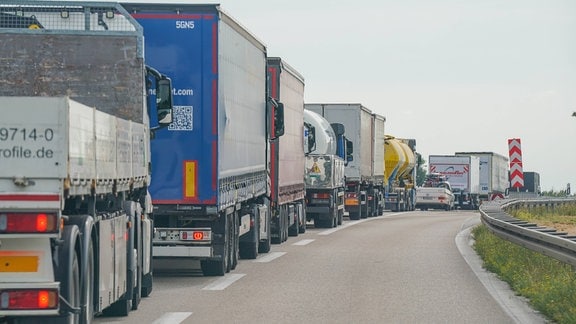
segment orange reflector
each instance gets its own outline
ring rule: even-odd
[[[184,194],[185,198],[195,198],[197,194],[196,192],[197,180],[196,181],[197,175],[197,161],[184,161]]]
[[[17,256],[14,255],[10,256],[0,256],[0,273],[5,272],[37,272],[39,264],[38,256]]]

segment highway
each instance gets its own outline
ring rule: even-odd
[[[158,324],[193,323],[540,323],[544,321],[503,286],[490,280],[490,275],[483,273],[468,243],[467,229],[479,222],[479,213],[466,211],[417,211],[401,213],[385,212],[383,216],[356,221],[345,220],[344,225],[334,229],[316,229],[309,225],[306,232],[280,245],[273,245],[270,253],[261,255],[255,260],[240,260],[237,268],[223,277],[202,277],[197,263],[191,262],[186,265],[166,262],[155,272],[154,289],[150,297],[143,299],[138,310],[131,312],[128,317],[97,317],[95,323],[153,323]],[[176,266],[187,267],[186,271],[177,270]]]

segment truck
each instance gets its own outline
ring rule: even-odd
[[[332,228],[342,224],[345,210],[344,202],[345,188],[345,166],[352,157],[350,153],[353,144],[346,139],[344,135],[345,130],[343,125],[339,123],[330,124],[327,120],[315,112],[304,109],[304,121],[306,137],[306,170],[305,174],[306,192],[306,213],[307,221],[313,221],[316,228]]]
[[[384,179],[384,129],[385,117],[373,114],[371,110],[359,103],[306,103],[304,107],[319,114],[331,123],[340,123],[344,125],[346,132],[346,137],[353,145],[352,159],[345,168],[346,187],[345,198],[345,209],[351,220],[355,220],[381,214],[384,208],[384,198],[385,194]]]
[[[0,321],[23,323],[90,323],[97,314],[125,316],[139,305],[141,298],[149,295],[153,289],[151,241],[152,229],[150,185],[150,139],[157,130],[170,124],[172,93],[170,79],[151,66],[145,66],[142,27],[119,5],[114,3],[4,0],[0,6],[0,106],[3,112],[0,127]]]
[[[270,139],[270,151],[269,155],[270,167],[271,230],[273,243],[280,243],[286,241],[289,236],[296,236],[300,233],[304,233],[306,229],[306,206],[304,200],[306,192],[304,178],[305,167],[304,146],[304,90],[305,84],[303,76],[285,61],[278,57],[267,57],[268,85],[270,96],[273,100],[283,103],[284,109],[284,133],[281,137]]]
[[[425,211],[429,209],[440,209],[448,211],[455,209],[455,198],[451,186],[447,180],[447,176],[437,173],[428,173],[422,186],[416,188],[416,195],[415,208]]]
[[[283,134],[283,105],[269,98],[267,87],[267,50],[265,45],[216,4],[166,4],[158,3],[127,4],[123,5],[143,27],[146,40],[147,59],[171,76],[174,88],[174,122],[168,127],[157,131],[151,150],[152,162],[152,184],[150,188],[154,206],[154,225],[153,254],[159,265],[185,260],[199,261],[203,276],[222,276],[235,268],[240,257],[251,259],[270,250],[271,238],[270,163],[270,143]],[[198,262],[179,262],[190,267]]]
[[[489,201],[499,198],[501,199],[505,198],[507,189],[509,187],[508,172],[508,158],[495,152],[456,152],[455,155],[460,156],[475,156],[479,157],[480,169],[480,195],[479,197],[481,201]]]
[[[415,146],[417,142],[413,139],[401,139],[387,134],[385,138],[385,177],[387,188],[385,198],[385,209],[393,211],[411,211],[415,209],[416,195],[416,179],[417,163]]]
[[[478,208],[480,204],[480,166],[479,157],[475,156],[439,155],[430,155],[428,161],[430,174],[438,173],[447,177],[447,182],[450,183],[455,199],[455,208],[472,210]]]

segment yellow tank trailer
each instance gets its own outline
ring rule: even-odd
[[[414,139],[401,139],[387,134],[385,141],[385,179],[387,183],[387,193],[385,199],[385,208],[394,211],[407,211],[414,210],[415,202],[416,157],[415,148],[416,143]]]

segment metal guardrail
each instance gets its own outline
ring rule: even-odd
[[[576,199],[553,198],[547,199],[510,199],[488,202],[483,203],[480,207],[481,219],[491,232],[502,238],[571,265],[576,269],[576,235],[570,235],[564,232],[558,232],[555,228],[543,227],[537,224],[515,218],[505,211],[515,208],[523,208],[540,207],[555,208],[560,205],[576,205]]]

